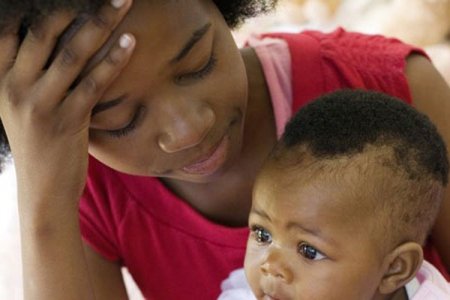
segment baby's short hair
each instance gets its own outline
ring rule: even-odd
[[[382,93],[358,90],[342,90],[321,97],[302,108],[288,123],[282,138],[270,155],[267,163],[278,166],[284,170],[305,170],[301,165],[305,160],[305,154],[321,165],[319,169],[323,171],[323,166],[327,165],[329,170],[341,165],[338,161],[347,161],[346,166],[352,165],[347,163],[364,155],[371,158],[362,161],[370,163],[373,173],[361,171],[360,176],[375,180],[369,174],[379,173],[384,168],[390,171],[390,178],[377,175],[382,178],[392,191],[393,197],[372,197],[372,214],[383,212],[381,226],[389,227],[389,242],[403,242],[407,239],[420,243],[424,242],[436,218],[443,196],[443,190],[447,183],[449,165],[445,143],[436,128],[428,118],[410,106],[397,99]],[[338,168],[338,172],[348,170],[345,168]]]

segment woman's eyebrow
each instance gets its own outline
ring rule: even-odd
[[[106,101],[96,104],[92,110],[91,115],[91,117],[99,113],[112,108],[118,105],[124,101],[126,97],[126,95],[123,95],[121,96],[111,100]]]
[[[207,23],[192,33],[191,38],[190,38],[181,50],[171,61],[172,64],[178,62],[184,58],[189,52],[202,38],[208,31],[211,26],[211,23]]]
[[[211,26],[211,23],[207,23],[192,33],[191,37],[183,47],[179,53],[171,60],[171,63],[175,63],[183,59],[190,51],[204,36],[208,31]],[[126,94],[119,97],[111,100],[106,101],[96,104],[92,110],[91,117],[99,113],[112,108],[122,103],[126,97]]]

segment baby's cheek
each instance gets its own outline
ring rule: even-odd
[[[255,293],[259,285],[260,277],[260,268],[263,252],[260,246],[259,248],[255,241],[249,240],[247,245],[247,249],[244,264],[245,272],[248,282],[254,293]]]

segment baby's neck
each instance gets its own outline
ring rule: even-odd
[[[388,298],[385,299],[387,300],[407,300],[409,299],[405,288],[404,286],[396,291]]]

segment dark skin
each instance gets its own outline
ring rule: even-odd
[[[57,38],[75,16],[69,12],[52,15],[18,47],[17,36],[13,34],[3,37],[0,42],[0,79],[0,115],[9,138],[18,176],[18,191],[25,280],[25,294],[26,299],[122,299],[126,296],[119,265],[106,260],[82,243],[79,230],[77,205],[85,182],[88,152],[104,163],[120,171],[140,175],[161,177],[165,184],[207,218],[228,226],[243,226],[246,222],[250,207],[252,185],[258,168],[275,142],[275,131],[269,95],[258,60],[251,50],[238,51],[220,13],[210,0],[153,2],[137,0],[125,18],[132,1],[128,0],[122,8],[117,9],[107,5],[99,12],[100,22],[89,21],[62,47],[49,69],[43,72],[42,67],[50,56]],[[450,92],[429,62],[421,58],[410,57],[407,72],[415,103],[420,110],[431,115],[446,140],[450,142],[450,127],[445,117],[450,114]],[[223,142],[224,147],[220,162],[197,168],[192,167]],[[450,255],[444,252],[450,233],[444,230],[447,218],[441,217],[435,233],[442,245],[441,254],[450,264]],[[206,26],[207,30],[182,59],[171,64],[193,35]],[[116,105],[91,116],[92,111],[99,110],[97,104],[120,98]],[[118,40],[123,33],[128,33],[128,47],[120,48]],[[132,130],[124,130],[137,116],[138,120]],[[442,216],[449,216],[448,204],[444,204]],[[74,88],[71,83],[78,77],[79,82]],[[213,55],[218,60],[211,64]]]
[[[447,115],[450,111],[450,89],[433,65],[426,59],[420,56],[411,56],[408,60],[406,71],[407,78],[410,85],[414,105],[418,110],[427,114],[437,127],[447,146],[447,151],[449,151],[450,139],[450,122]],[[450,270],[450,233],[449,229],[450,201],[450,188],[447,186],[443,202],[435,224],[432,231],[432,237],[433,243],[438,251],[447,270]]]
[[[248,282],[257,299],[265,299],[269,296],[278,299],[349,299],[359,300],[363,299],[380,300],[407,299],[403,286],[414,277],[422,261],[422,248],[416,241],[384,243],[386,236],[385,226],[379,226],[381,220],[387,219],[375,203],[381,198],[391,198],[398,193],[394,190],[399,186],[405,187],[405,182],[397,175],[377,163],[382,150],[368,147],[366,151],[348,158],[320,161],[309,153],[298,153],[301,151],[284,152],[285,158],[290,155],[303,156],[303,161],[294,163],[291,157],[282,163],[272,160],[265,164],[255,183],[252,208],[249,219],[250,233],[244,266]],[[288,164],[296,166],[289,169]]]
[[[242,163],[234,167],[229,174],[222,179],[220,184],[212,185],[206,185],[200,190],[198,184],[173,180],[163,180],[168,186],[205,216],[214,221],[229,226],[246,226],[251,203],[252,182],[247,179],[255,178],[262,162],[274,145],[276,141],[275,125],[269,95],[260,64],[253,50],[248,48],[241,50],[247,70],[255,72],[248,72],[250,89],[256,91],[248,97],[249,104],[246,117],[246,124],[252,123],[259,118],[272,121],[265,123],[259,123],[259,126],[246,126],[243,139],[250,142],[244,145]],[[211,201],[212,196],[216,201]]]
[[[169,153],[163,149],[153,149],[148,145],[143,145],[142,140],[158,133],[148,132],[161,117],[168,115],[166,107],[162,107],[154,100],[147,107],[155,114],[145,117],[151,120],[150,125],[143,129],[139,128],[123,138],[113,139],[106,137],[101,130],[91,130],[91,143],[90,152],[105,163],[121,171],[139,175],[157,176],[178,195],[211,220],[230,226],[245,226],[250,205],[252,180],[247,179],[254,178],[261,163],[276,141],[275,127],[269,94],[258,59],[250,48],[241,51],[246,72],[242,80],[248,81],[249,86],[242,87],[242,94],[248,95],[248,99],[242,99],[245,103],[240,111],[245,117],[245,121],[239,119],[230,128],[230,139],[236,142],[234,147],[230,146],[228,160],[218,172],[210,176],[194,176],[179,171],[180,166],[198,156],[198,152],[204,152],[203,148],[211,147],[207,140],[198,146],[196,134],[192,134],[184,142],[193,146],[185,147],[180,151],[173,151]],[[141,53],[151,53],[157,57],[162,56],[158,61],[168,61],[171,56],[166,53],[175,53],[194,29],[199,28],[208,23],[213,24],[193,48],[185,59],[200,60],[200,67],[212,50],[217,56],[217,63],[214,71],[201,82],[177,86],[182,92],[195,93],[198,86],[205,86],[205,93],[226,94],[222,91],[215,91],[207,86],[218,77],[218,87],[229,81],[225,75],[221,77],[213,73],[238,73],[240,70],[226,70],[220,63],[237,58],[219,49],[232,47],[229,33],[222,20],[214,22],[215,18],[221,16],[198,17],[195,13],[193,17],[196,25],[183,32],[174,42],[166,41],[170,47],[165,48],[143,45],[144,50],[134,54],[128,66],[114,83],[114,88],[106,93],[100,103],[104,103],[124,93],[131,94],[145,94],[149,98],[153,97],[146,91],[141,91],[144,85],[156,86],[167,85],[169,80],[157,78],[158,71],[137,68],[134,63],[142,65]],[[160,36],[159,29],[155,33],[150,29],[164,26],[144,26],[143,22],[148,19],[147,15],[137,14],[141,10],[156,11],[148,2],[138,2],[136,10],[130,12],[130,17],[122,22],[110,41],[126,28],[142,40],[153,40]],[[122,118],[121,114],[130,115],[130,107],[137,102],[131,96],[114,107],[104,111],[93,117],[91,128],[101,129],[117,127],[113,118]],[[142,162],[148,160],[149,152],[162,156],[163,168],[152,160],[147,169],[142,168]],[[145,151],[139,158],[139,150],[131,154],[123,148],[123,141],[134,143]],[[188,118],[176,111],[168,116],[169,121]],[[221,115],[220,108],[210,107],[215,111],[217,127],[221,127]],[[202,128],[203,124],[198,125],[194,120],[188,120],[182,125]],[[169,33],[174,29],[166,19],[160,18]],[[193,63],[181,61],[177,68],[185,69]],[[124,165],[124,156],[129,157],[130,162],[136,161],[135,166]],[[88,66],[88,70],[94,65],[101,55],[97,55]],[[173,26],[179,31],[178,21],[182,17],[176,17]],[[207,134],[211,136],[216,135],[214,126]],[[158,96],[169,92],[163,90],[155,92]],[[212,181],[217,183],[213,185],[199,184]],[[208,46],[214,38],[213,50]],[[173,160],[181,162],[171,167]],[[217,99],[222,102],[227,101],[225,97]],[[100,52],[106,52],[107,44]],[[263,119],[269,122],[254,122]],[[236,86],[234,79],[230,84]],[[171,161],[167,164],[165,157]],[[129,121],[129,115],[124,121]]]

